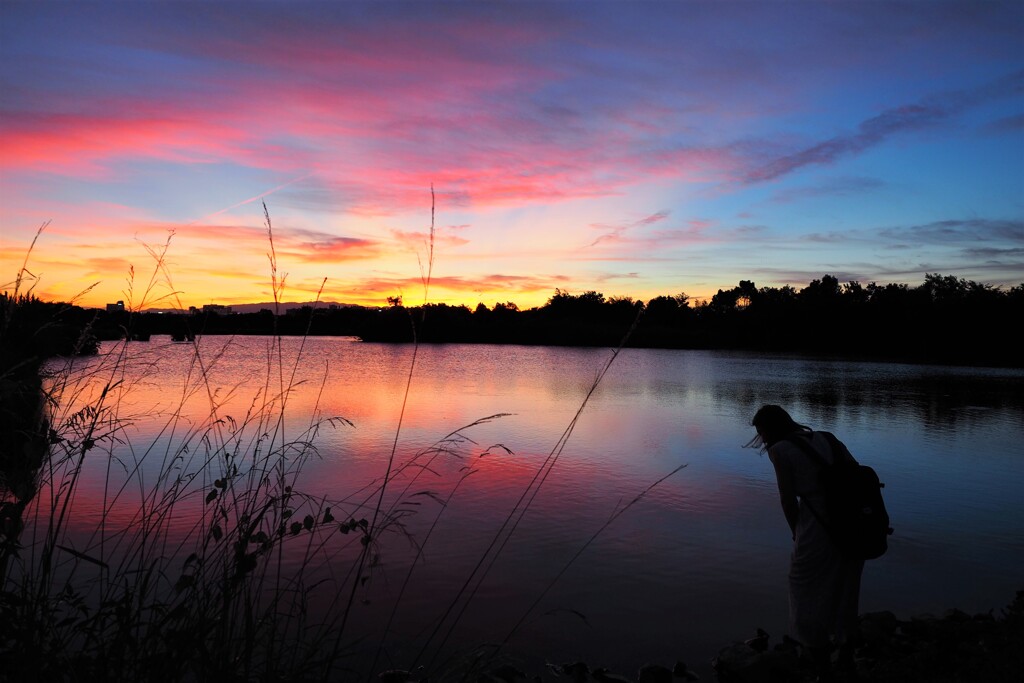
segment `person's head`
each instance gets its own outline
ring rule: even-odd
[[[752,424],[755,428],[764,445],[768,448],[778,441],[797,431],[809,431],[809,428],[794,421],[790,415],[780,406],[771,404],[763,406],[757,411],[752,420]]]

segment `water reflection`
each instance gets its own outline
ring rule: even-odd
[[[785,586],[789,541],[767,459],[740,447],[751,436],[750,418],[762,403],[784,404],[799,421],[840,434],[856,455],[880,471],[897,531],[889,554],[866,570],[863,608],[937,612],[953,604],[973,612],[1003,605],[1016,588],[1024,555],[1024,510],[1014,487],[1024,474],[1024,372],[829,361],[726,353],[626,349],[590,400],[556,466],[469,607],[460,631],[462,640],[501,640],[533,596],[540,595],[590,536],[615,510],[679,464],[688,465],[610,527],[567,572],[517,637],[519,646],[552,657],[581,657],[629,672],[640,662],[682,658],[698,669],[717,648],[761,626],[781,635],[786,621]],[[74,522],[85,533],[104,518],[110,526],[133,524],[140,505],[127,496],[114,508],[101,502],[110,486],[153,475],[185,445],[196,461],[181,461],[184,469],[201,462],[207,431],[245,423],[248,414],[285,407],[282,428],[289,438],[303,439],[313,424],[318,455],[302,472],[307,492],[331,501],[364,500],[368,483],[380,480],[393,448],[399,466],[452,431],[492,414],[510,414],[467,431],[468,440],[424,466],[401,471],[393,489],[417,514],[402,519],[408,534],[388,537],[366,591],[363,624],[380,626],[416,553],[408,540],[431,536],[417,571],[417,590],[403,595],[402,625],[393,636],[397,653],[443,612],[569,425],[610,352],[600,349],[448,345],[421,347],[409,397],[404,396],[412,348],[315,338],[309,340],[207,337],[200,340],[198,359],[190,346],[155,341],[132,347],[118,386],[119,441],[111,444],[115,468],[98,458],[84,477]],[[95,378],[67,400],[89,402],[111,378],[102,355],[79,368]],[[191,529],[186,505],[168,527],[181,535]],[[255,432],[240,447],[244,453],[260,436]],[[622,623],[629,624],[630,639],[622,641]],[[321,422],[337,415],[351,422]],[[351,557],[340,549],[335,563]],[[201,497],[188,504],[202,510]]]
[[[942,434],[1008,419],[1020,426],[1020,415],[1024,413],[1024,392],[1020,391],[1020,377],[983,371],[975,375],[954,369],[940,371],[912,366],[878,367],[848,364],[813,367],[795,363],[784,363],[774,369],[780,376],[767,378],[759,382],[722,387],[723,399],[736,401],[752,412],[764,403],[773,402],[788,405],[818,424],[834,420],[837,414],[864,421],[906,421],[920,425],[925,431]]]

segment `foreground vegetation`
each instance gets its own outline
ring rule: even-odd
[[[413,654],[394,655],[387,632],[401,616],[402,600],[431,534],[462,482],[475,471],[469,466],[448,468],[458,474],[427,489],[417,481],[425,473],[435,474],[439,458],[460,458],[468,449],[480,450],[465,433],[499,415],[484,417],[415,450],[398,449],[403,417],[399,417],[390,451],[371,454],[384,470],[371,481],[353,481],[334,496],[312,495],[304,471],[317,454],[318,432],[350,424],[341,416],[322,415],[319,405],[304,405],[301,414],[288,406],[303,358],[304,338],[286,354],[279,329],[269,329],[266,366],[255,393],[231,404],[233,390],[213,385],[208,371],[216,362],[192,336],[183,384],[161,387],[171,405],[157,413],[133,414],[132,390],[146,370],[141,314],[157,276],[122,315],[39,301],[22,288],[24,268],[10,294],[3,294],[0,326],[3,438],[0,451],[0,676],[18,681],[364,680],[398,664],[437,680],[471,677],[498,662],[503,643],[464,652],[448,639],[557,462],[589,397],[544,459],[473,568]],[[352,616],[389,545],[397,540],[416,549],[383,632],[369,630]],[[154,437],[135,440],[131,426],[135,418],[158,424]],[[117,322],[121,339],[96,356],[97,342]],[[269,216],[267,222],[275,300],[281,295]],[[424,535],[412,536],[405,524],[415,512],[426,517]],[[613,513],[595,536],[643,497],[645,491]],[[618,353],[618,346],[595,378],[591,394]],[[163,252],[155,251],[157,275],[164,267]],[[413,351],[406,396],[416,360]],[[305,336],[316,320],[307,316]]]
[[[1006,292],[949,277],[929,276],[922,287],[845,285],[828,276],[802,290],[758,288],[747,282],[694,307],[684,295],[641,302],[557,291],[543,307],[522,312],[512,304],[472,309],[439,305],[309,309],[294,314],[172,315],[143,312],[164,264],[163,251],[153,251],[156,275],[125,311],[103,311],[40,301],[17,285],[0,299],[0,428],[0,673],[13,680],[364,680],[390,668],[385,680],[514,680],[515,673],[499,666],[502,643],[453,657],[448,637],[554,467],[590,394],[535,474],[414,656],[392,659],[386,632],[396,618],[422,551],[471,466],[439,490],[423,490],[416,480],[439,460],[474,446],[466,434],[475,426],[501,416],[484,417],[402,457],[398,450],[401,416],[390,452],[376,454],[385,467],[373,481],[352,482],[352,494],[310,496],[303,473],[317,453],[319,431],[349,424],[342,416],[323,415],[317,405],[297,417],[289,405],[304,346],[288,357],[281,342],[284,335],[342,334],[382,341],[515,343],[600,345],[614,348],[591,388],[592,393],[624,344],[676,348],[727,348],[848,354],[993,364],[1020,363],[1010,348],[1009,325],[1021,313],[1022,288]],[[161,421],[157,439],[133,443],[130,405],[135,343],[153,334],[172,334],[193,340],[186,379],[170,409],[144,418]],[[240,413],[229,409],[207,370],[217,359],[206,356],[196,334],[268,334],[266,373]],[[394,538],[417,548],[384,633],[374,643],[351,616],[378,561]],[[426,535],[412,538],[404,525],[414,510],[429,517]],[[282,297],[268,214],[274,302]],[[605,527],[641,499],[645,491],[619,509],[580,548],[571,563]],[[95,358],[98,339],[123,339]],[[197,399],[206,406],[198,419],[185,409]]]
[[[288,360],[280,355],[269,361],[263,385],[237,420],[225,412],[206,376],[207,359],[196,345],[185,385],[167,390],[180,391],[179,408],[145,418],[164,421],[158,437],[149,443],[132,443],[129,408],[131,356],[127,342],[85,363],[80,357],[97,351],[90,327],[66,323],[80,312],[42,303],[18,292],[3,299],[2,358],[4,440],[0,458],[0,671],[7,681],[114,680],[133,681],[226,680],[324,680],[333,678],[355,637],[345,628],[353,598],[380,535],[395,519],[389,499],[377,507],[366,504],[384,484],[371,482],[360,498],[331,502],[306,496],[298,486],[303,466],[316,455],[315,432],[342,420],[313,413],[302,429],[287,429],[285,419],[290,384]],[[336,581],[330,594],[313,590],[322,557],[347,559],[351,570]],[[195,421],[183,411],[190,395],[208,395],[207,417]],[[313,597],[329,605],[330,620],[313,623],[306,617]],[[54,354],[64,358],[42,369],[42,362]],[[298,558],[297,566],[284,571],[285,558]]]
[[[544,306],[523,311],[511,302],[489,308],[435,304],[406,308],[396,299],[386,308],[342,307],[307,307],[278,316],[268,309],[257,313],[223,315],[214,313],[181,316],[152,313],[133,314],[133,330],[147,334],[180,334],[184,332],[212,334],[280,334],[353,335],[366,341],[407,342],[411,340],[410,319],[415,323],[418,341],[432,343],[467,343],[616,346],[640,309],[644,311],[628,343],[632,347],[687,349],[723,349],[826,355],[856,358],[949,364],[1020,367],[1023,362],[1012,333],[1014,321],[1024,318],[1024,285],[1003,290],[948,275],[928,274],[921,286],[842,283],[828,274],[801,289],[760,287],[748,281],[714,295],[709,301],[693,304],[686,295],[656,297],[645,304],[626,297],[608,298],[594,290],[577,295],[557,290]],[[98,333],[114,339],[123,335],[129,314],[99,312],[97,322]]]

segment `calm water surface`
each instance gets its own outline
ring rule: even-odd
[[[902,616],[957,607],[972,612],[1000,609],[1024,583],[1024,497],[1024,372],[830,361],[733,353],[627,349],[617,358],[585,407],[547,480],[471,602],[450,643],[501,642],[522,619],[507,648],[529,665],[578,659],[630,673],[645,661],[667,664],[681,658],[704,675],[716,650],[763,627],[777,639],[785,632],[789,537],[767,457],[743,446],[753,434],[749,419],[763,403],[781,403],[801,422],[836,433],[859,459],[879,471],[895,529],[888,555],[866,565],[861,611],[891,610]],[[305,467],[300,488],[332,500],[345,499],[383,473],[394,444],[399,463],[465,425],[497,413],[506,415],[464,431],[472,441],[432,461],[408,490],[447,496],[470,468],[444,512],[429,496],[415,497],[417,514],[406,520],[411,537],[422,540],[438,519],[400,608],[391,650],[401,663],[446,608],[545,459],[554,452],[611,353],[608,349],[454,345],[420,346],[400,425],[413,348],[331,338],[283,339],[281,373],[271,338],[206,337],[198,343],[207,382],[200,381],[193,347],[163,338],[131,346],[119,410],[127,425],[114,455],[156,472],[159,452],[186,433],[167,434],[168,416],[179,410],[194,425],[204,425],[214,401],[220,415],[241,421],[255,397],[289,384],[286,431],[298,438],[314,419],[338,416],[352,422],[319,428],[315,441],[320,457]],[[379,562],[361,597],[358,616],[367,634],[385,622],[409,567],[412,545],[398,534],[383,540]],[[76,520],[85,529],[99,515],[97,503],[107,471],[98,460],[86,477]],[[616,511],[681,464],[686,467],[660,484],[594,537]],[[78,362],[83,372],[101,363],[101,358]]]

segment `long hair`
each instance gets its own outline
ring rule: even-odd
[[[752,424],[757,430],[764,447],[770,447],[779,441],[796,432],[812,432],[810,428],[795,421],[781,406],[769,404],[761,407],[755,414],[752,420]]]

